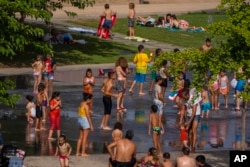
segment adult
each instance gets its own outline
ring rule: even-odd
[[[206,44],[203,44],[200,48],[201,51],[210,51],[208,50],[212,49],[211,40],[210,38],[206,38],[205,43]]]
[[[134,78],[134,80],[129,90],[130,93],[133,93],[133,89],[136,83],[138,82],[140,83],[139,90],[139,95],[145,95],[145,93],[143,91],[143,85],[146,79],[147,67],[149,62],[150,62],[153,55],[153,54],[150,55],[150,59],[146,53],[144,53],[144,47],[143,45],[139,45],[138,48],[138,52],[140,52],[136,54],[133,61],[136,65],[136,74]]]
[[[150,17],[150,16],[143,18],[145,17],[139,16],[137,17],[137,21],[139,21],[143,23],[151,22],[153,25],[155,23],[155,19]]]
[[[104,115],[101,123],[100,128],[104,130],[112,130],[111,128],[107,126],[110,117],[112,106],[112,101],[111,97],[113,97],[117,98],[118,96],[117,94],[113,94],[112,92],[113,86],[113,81],[114,81],[116,77],[114,72],[109,72],[108,75],[108,79],[105,80],[102,87],[101,91],[103,92],[103,97],[104,111]]]
[[[182,156],[178,157],[177,156],[176,163],[176,167],[196,167],[196,163],[195,159],[189,156],[190,151],[189,148],[183,147],[182,150]]]
[[[189,94],[183,94],[184,98],[187,100],[188,100],[186,104],[187,106],[187,118],[185,124],[188,130],[189,137],[191,148],[191,152],[195,152],[195,148],[197,139],[197,132],[198,124],[200,120],[201,108],[200,103],[202,99],[201,97],[201,93],[196,91],[196,89],[194,88],[189,91]]]
[[[44,63],[45,66],[44,71],[43,73],[45,82],[46,90],[48,97],[51,98],[53,90],[53,84],[54,76],[54,72],[56,69],[56,62],[53,58],[52,60],[52,56],[49,52],[46,56],[46,59]]]
[[[131,141],[133,137],[134,134],[132,130],[128,130],[126,133],[125,138],[112,142],[114,143],[109,144],[107,148],[110,155],[111,156],[109,160],[109,167],[125,166],[128,167],[136,167],[136,157],[135,159],[136,153],[136,145]],[[113,151],[112,151],[115,147],[116,152],[115,155]]]
[[[172,19],[170,26],[170,28],[175,28],[186,31],[192,30],[190,31],[195,31],[199,29],[202,31],[206,31],[205,30],[203,27],[199,27],[191,26],[188,24],[190,23],[185,20],[178,20],[176,16],[177,15],[172,15],[171,19]]]
[[[206,160],[204,155],[197,155],[195,159],[196,159],[196,165],[199,167],[210,167],[212,166],[208,164],[207,165]]]

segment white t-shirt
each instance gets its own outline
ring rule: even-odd
[[[196,89],[194,88],[192,89],[191,89],[189,93],[190,97],[186,104],[187,108],[187,116],[190,117],[191,117],[192,113],[192,106],[193,106],[197,104],[196,112],[195,115],[200,115],[201,113],[201,109],[200,102],[202,101],[201,94],[200,92],[196,92]]]

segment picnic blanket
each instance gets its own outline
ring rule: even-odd
[[[149,40],[145,38],[139,37],[133,36],[135,37],[125,37],[125,39],[126,39],[138,42],[145,42],[149,41]]]

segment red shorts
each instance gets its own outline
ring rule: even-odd
[[[188,139],[188,134],[186,129],[181,129],[180,132],[180,140],[183,141],[187,141]]]
[[[68,156],[65,156],[61,155],[60,154],[59,159],[64,159],[62,160],[68,159]]]

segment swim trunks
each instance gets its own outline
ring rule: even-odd
[[[114,160],[113,161],[110,157],[109,159],[110,163],[111,163],[112,167],[134,167],[135,163],[136,163],[136,159],[134,158],[130,159],[132,160],[128,162],[121,162]]]
[[[161,128],[159,127],[153,127],[152,130],[154,133],[161,134]]]
[[[102,27],[104,28],[111,29],[112,25],[112,20],[106,20],[105,18],[105,20]]]
[[[128,27],[134,27],[134,24],[135,22],[133,18],[129,18],[128,21]]]
[[[210,110],[211,110],[211,103],[209,102],[204,102],[201,107],[202,107],[202,112],[206,112]]]

